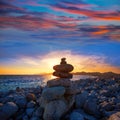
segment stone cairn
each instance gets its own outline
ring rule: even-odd
[[[66,60],[66,58],[62,58],[60,64],[61,65],[56,65],[52,68],[56,71],[52,74],[55,76],[62,78],[72,78],[73,75],[68,72],[70,72],[75,68],[71,65],[66,63],[68,62],[64,61]]]
[[[43,117],[44,120],[60,120],[72,107],[74,103],[74,94],[76,94],[76,91],[71,87],[71,83],[70,78],[72,78],[72,74],[70,72],[75,68],[71,65],[66,63],[68,62],[64,61],[66,60],[66,58],[62,58],[60,64],[61,65],[56,65],[52,68],[56,71],[53,74],[53,75],[58,77],[58,78],[50,80],[47,83],[47,85],[43,90],[40,100],[40,108],[41,106],[44,110]]]

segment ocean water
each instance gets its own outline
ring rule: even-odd
[[[0,91],[3,91],[14,90],[17,88],[15,87],[26,88],[31,88],[39,86],[45,86],[47,81],[51,79],[54,79],[55,77],[51,75],[0,75]],[[81,75],[73,75],[73,78],[70,80],[78,80],[82,79],[91,78],[91,76]]]

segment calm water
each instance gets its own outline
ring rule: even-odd
[[[25,88],[35,87],[40,86],[38,85],[44,86],[48,80],[49,80],[54,78],[56,78],[51,75],[0,75],[0,91],[14,90],[16,87]],[[90,78],[90,76],[82,75],[74,75],[72,79],[70,80],[77,80],[81,79]]]

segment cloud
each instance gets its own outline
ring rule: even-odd
[[[89,55],[77,54],[73,53],[69,50],[64,50],[66,51],[58,51],[50,52],[47,54],[41,56],[37,56],[33,58],[33,57],[24,56],[20,58],[16,59],[13,59],[12,62],[7,65],[9,69],[11,69],[11,71],[9,71],[9,74],[14,67],[14,70],[16,65],[19,70],[19,73],[23,74],[26,73],[29,74],[29,72],[33,74],[38,73],[46,73],[53,72],[52,66],[53,67],[55,65],[60,63],[60,59],[63,57],[65,57],[67,58],[67,62],[73,65],[74,66],[74,70],[73,72],[85,71],[94,72],[94,71],[105,72],[109,71],[118,72],[120,73],[120,71],[119,67],[116,67],[111,65],[107,63],[106,62],[106,57],[101,55]],[[6,66],[2,64],[1,66],[5,68],[6,68]],[[25,72],[24,69],[24,68],[28,70],[28,71]]]
[[[76,7],[73,3],[73,6],[72,7],[68,5],[64,6],[60,4],[56,5],[49,6],[54,10],[59,11],[60,11],[72,14],[80,15],[84,15],[89,17],[92,18],[100,20],[113,20],[120,21],[120,20],[119,13],[120,15],[119,11],[106,11],[108,10],[104,11],[103,10],[101,11],[89,10],[81,8]]]

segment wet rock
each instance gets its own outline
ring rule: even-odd
[[[31,108],[35,107],[36,103],[33,101],[31,101],[27,103],[27,108]]]
[[[66,101],[60,100],[56,100],[49,102],[45,107],[44,115],[43,116],[44,120],[60,120],[60,119],[65,112],[66,112],[67,106],[65,102]]]
[[[70,120],[84,120],[84,119],[83,115],[77,112],[72,112],[70,116]]]
[[[3,105],[0,111],[0,118],[2,118],[4,120],[8,119],[10,117],[15,114],[18,110],[18,106],[13,102],[7,102],[7,103]]]
[[[64,95],[65,91],[65,88],[61,86],[57,86],[59,87],[55,87],[45,88],[42,93],[42,97],[46,100],[49,101],[54,100],[60,98]]]
[[[40,120],[39,117],[33,117],[29,120]]]
[[[25,108],[27,103],[27,101],[25,97],[26,96],[18,95],[14,98],[16,104],[21,108]]]
[[[77,94],[75,98],[75,104],[76,108],[82,108],[84,106],[85,102],[86,101],[88,96],[88,92],[85,91],[80,94]]]
[[[84,108],[83,108],[85,112],[91,115],[93,115],[97,117],[101,116],[100,115],[99,109],[97,104],[96,99],[90,99],[86,100],[86,101],[84,105]]]
[[[24,118],[21,120],[29,120],[28,116],[26,115],[22,117]]]
[[[43,108],[39,107],[34,111],[33,116],[37,117],[42,118],[44,110]]]
[[[26,113],[29,117],[32,116],[33,111],[34,113],[34,108],[27,108],[26,111]]]

